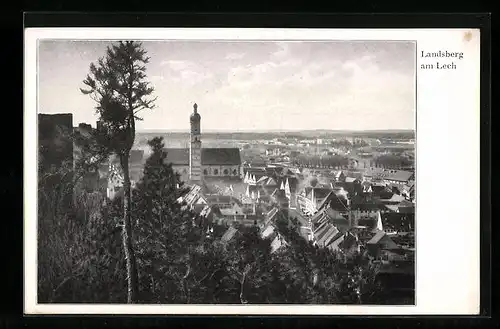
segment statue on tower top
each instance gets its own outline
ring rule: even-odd
[[[197,113],[197,110],[198,106],[195,102],[193,106],[194,109],[194,113]]]

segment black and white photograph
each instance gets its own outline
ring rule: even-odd
[[[90,303],[231,304],[414,304],[415,268],[415,43],[383,41],[325,42],[96,41],[46,40],[39,43],[39,105],[38,302]]]
[[[425,281],[416,280],[418,250],[425,236],[416,243],[417,189],[417,145],[425,131],[417,129],[417,71],[423,70],[416,40],[367,39],[305,40],[269,39],[182,39],[114,38],[79,38],[37,39],[36,60],[36,149],[37,179],[34,257],[36,261],[36,304],[43,304],[244,305],[315,305],[416,306],[416,288]],[[444,194],[451,191],[444,185],[433,185]]]

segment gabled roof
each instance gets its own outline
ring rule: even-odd
[[[277,235],[271,244],[271,252],[273,252],[273,253],[280,249],[280,248],[288,245],[286,241],[280,236],[282,235],[277,234]]]
[[[353,183],[358,180],[357,178],[353,177],[346,177],[345,180],[346,183]]]
[[[221,238],[221,241],[224,242],[228,242],[235,236],[238,231],[237,229],[231,226],[231,228],[230,226],[226,232],[225,232]]]
[[[332,192],[332,189],[319,187],[320,188],[314,187],[315,188],[309,187],[307,187],[306,190],[306,195],[307,197],[311,197],[312,192],[314,189],[314,197],[317,199],[323,199],[329,196],[330,192]]]
[[[393,212],[397,212],[399,211],[399,207],[398,205],[394,205],[388,204],[384,206],[386,207],[386,208]]]
[[[367,243],[368,244],[378,244],[382,238],[386,235],[386,233],[382,231],[378,231]]]
[[[327,233],[332,234],[337,234],[338,230],[337,229],[333,224],[325,222],[316,230],[315,229],[314,235],[317,242],[322,241],[323,243],[323,238]]]
[[[267,220],[274,220],[279,210],[279,209],[275,207],[266,214]]]
[[[269,178],[265,181],[265,185],[267,185],[276,186],[277,184],[276,180],[271,177],[267,177]]]
[[[262,238],[264,238],[264,239],[272,235],[275,231],[275,230],[274,226],[270,225],[261,233]]]
[[[284,202],[288,201],[284,190],[276,189],[275,189],[273,193],[271,195],[276,201],[277,202]]]
[[[326,246],[327,249],[334,251],[338,250],[339,248],[340,243],[343,241],[344,237],[345,236],[341,233],[337,234]]]
[[[185,201],[188,206],[191,206],[200,199],[201,195],[200,193],[201,189],[201,187],[197,185],[192,185],[188,191],[183,196],[179,197],[177,201],[181,203]]]
[[[240,165],[241,161],[240,152],[238,148],[201,148],[201,161],[202,165]]]
[[[378,231],[367,243],[367,244],[374,245],[380,245],[382,248],[387,249],[397,249],[399,248],[397,244],[384,232],[382,231]]]
[[[343,234],[333,225],[329,223],[328,227],[322,235],[321,237],[319,236],[317,237],[317,241],[318,245],[322,246],[326,246],[337,238]]]
[[[257,179],[256,184],[263,184],[268,180],[268,176],[261,176],[261,177]]]
[[[321,210],[325,208],[331,208],[338,211],[345,211],[348,209],[348,205],[347,200],[343,195],[338,195],[333,191],[318,205],[317,210]]]
[[[210,206],[206,205],[205,206],[199,214],[201,217],[208,218],[213,214],[212,209]]]
[[[344,233],[344,239],[341,240],[338,246],[338,247],[342,249],[348,249],[355,245],[357,241],[357,239],[354,235],[350,233],[346,233],[345,235]]]

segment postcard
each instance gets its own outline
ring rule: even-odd
[[[477,314],[479,310],[479,145],[480,37],[478,29],[228,29],[34,28],[25,30],[25,277],[25,314],[267,314],[320,315]]]

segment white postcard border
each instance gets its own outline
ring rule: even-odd
[[[25,30],[25,117],[24,144],[25,224],[24,228],[25,314],[274,314],[347,315],[432,314],[477,314],[479,310],[479,124],[480,103],[479,30],[455,29],[197,29],[123,28],[38,28]],[[416,175],[417,199],[416,306],[271,305],[138,305],[36,304],[37,273],[36,256],[37,252],[36,205],[37,168],[36,164],[37,140],[36,131],[37,89],[37,43],[39,39],[101,39],[115,40],[126,39],[149,40],[311,40],[413,40],[417,42],[417,140],[416,147],[417,171]],[[437,70],[421,70],[419,53],[423,51],[464,51],[464,57],[453,71]]]

